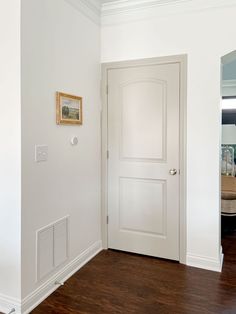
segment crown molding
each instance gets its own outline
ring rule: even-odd
[[[97,25],[101,25],[101,19],[103,25],[119,23],[130,21],[174,14],[179,14],[189,12],[233,6],[236,6],[236,0],[116,0],[102,4],[100,0],[63,0],[79,11]],[[113,20],[114,16],[118,17],[114,20]]]
[[[192,1],[193,0],[116,0],[118,1],[113,0],[115,1],[104,3],[102,6],[102,15],[107,15],[121,13],[129,11],[140,10],[151,8],[158,6],[171,5]]]
[[[155,17],[162,16],[177,14],[186,13],[197,11],[201,11],[232,6],[236,6],[236,0],[119,0],[105,3],[104,3],[101,10],[102,20],[102,25],[119,23],[126,22]]]
[[[101,4],[99,0],[63,0],[66,2],[77,10],[96,24],[99,25],[101,24]]]

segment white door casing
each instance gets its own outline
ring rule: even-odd
[[[184,97],[181,93],[184,81],[183,68],[185,58],[172,57],[168,59],[162,58],[127,62],[104,65],[104,92],[108,84],[108,93],[104,93],[103,120],[103,220],[103,242],[105,247],[176,260],[185,261],[185,233],[184,218],[185,200],[184,194],[185,184],[184,149],[180,149],[184,142],[183,129],[178,124],[184,125],[185,116],[183,113]],[[105,226],[105,217],[109,214],[108,233]],[[168,172],[172,169],[176,169],[177,173],[173,176]],[[109,160],[105,159],[105,149],[109,151]],[[181,167],[181,176],[178,174]]]

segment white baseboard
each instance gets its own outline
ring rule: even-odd
[[[221,247],[221,252],[219,258],[220,259],[212,259],[204,256],[200,256],[191,254],[187,254],[187,265],[190,266],[203,269],[208,270],[219,272],[223,271],[222,270],[223,262],[223,258],[224,256],[222,252],[222,248]]]
[[[56,290],[59,286],[55,285],[55,281],[64,282],[68,279],[82,267],[102,250],[102,241],[98,241],[95,243],[73,260],[70,262],[59,271],[55,274],[32,293],[25,298],[20,303],[20,300],[13,299],[6,296],[0,295],[0,312],[9,313],[14,307],[15,311],[14,314],[28,314]]]
[[[58,286],[55,286],[55,281],[64,282],[68,279],[96,255],[102,250],[102,242],[98,241],[91,246],[76,258],[68,264],[61,270],[56,274],[51,277],[51,278],[35,291],[24,299],[22,302],[21,310],[21,314],[28,314],[58,288]]]
[[[224,259],[223,249],[221,245],[220,259],[220,265],[221,263],[220,268],[220,272],[222,272],[223,265]]]
[[[20,300],[16,299],[0,294],[0,312],[3,313],[8,313],[13,309],[15,309],[15,313],[20,313],[21,309],[21,304]]]

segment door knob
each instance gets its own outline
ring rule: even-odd
[[[177,174],[177,170],[175,169],[170,169],[169,172],[169,174],[173,176]]]

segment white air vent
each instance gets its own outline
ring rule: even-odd
[[[49,274],[55,269],[64,263],[68,258],[68,236],[69,230],[68,217],[59,220],[37,231],[37,281],[41,280]]]
[[[65,219],[61,221],[54,225],[54,266],[57,267],[59,266],[67,260],[68,256],[68,226],[67,219]]]

